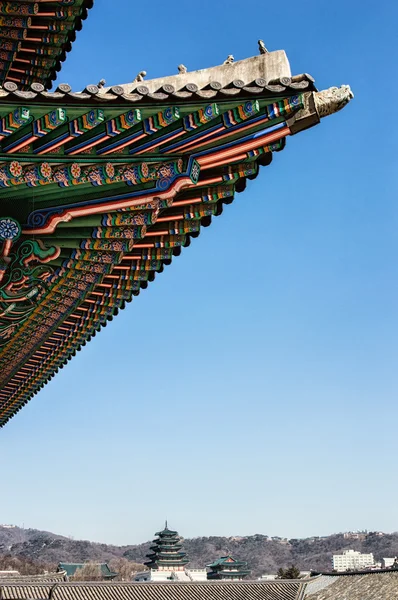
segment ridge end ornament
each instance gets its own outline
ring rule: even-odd
[[[314,92],[314,101],[316,110],[320,118],[336,113],[346,106],[354,97],[354,95],[349,85],[343,85],[339,87],[332,87],[319,92]]]
[[[302,98],[303,106],[300,110],[289,119],[287,119],[286,123],[290,130],[290,134],[294,135],[303,130],[311,127],[319,123],[322,118],[333,114],[343,109],[354,97],[354,95],[349,85],[344,85],[339,88],[334,87],[318,92],[307,92],[299,95],[299,98]]]

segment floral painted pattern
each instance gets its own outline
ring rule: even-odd
[[[49,163],[45,162],[43,163],[42,163],[40,168],[41,174],[44,178],[48,179],[51,177],[52,173],[52,169]]]
[[[22,171],[23,171],[21,163],[17,161],[12,161],[9,168],[10,172],[13,176],[14,177],[18,177],[22,175]]]
[[[14,219],[10,218],[4,218],[0,220],[0,240],[14,240],[18,238],[20,234],[20,227],[18,223]]]

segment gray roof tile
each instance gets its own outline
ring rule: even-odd
[[[315,590],[312,586],[312,582],[308,584],[305,596],[305,600],[398,600],[398,572],[371,572],[364,574],[356,574],[328,576],[323,576],[317,579],[319,583],[326,582],[326,585],[321,589]]]
[[[112,583],[89,583],[65,582],[47,586],[29,583],[10,585],[0,585],[0,599],[5,600],[72,600],[300,600],[304,588],[303,583],[299,581],[243,582],[196,582],[184,583],[180,582]]]

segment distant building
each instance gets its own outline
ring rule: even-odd
[[[279,575],[275,574],[263,574],[262,576],[257,579],[260,581],[272,581],[277,579]],[[302,579],[306,579],[311,577],[311,571],[300,571],[300,575],[299,578]]]
[[[342,536],[346,539],[365,540],[367,536],[367,531],[365,530],[363,531],[355,531],[345,532]]]
[[[350,570],[360,570],[374,565],[375,561],[372,553],[367,554],[363,553],[350,549],[351,550],[346,550],[340,555],[333,555],[333,568],[335,571],[342,572]]]
[[[8,569],[6,570],[0,570],[0,578],[6,578],[15,577],[20,575],[19,571],[15,570]]]
[[[395,565],[396,565],[398,569],[398,558],[397,557],[393,558],[382,558],[381,563],[381,567],[384,568],[391,568]]]
[[[248,568],[247,563],[235,559],[229,555],[221,558],[206,566],[210,569],[206,577],[211,580],[236,580],[238,581],[243,579],[250,574],[250,570]]]
[[[183,581],[187,582],[192,581],[205,581],[207,578],[207,573],[205,569],[188,569],[187,566],[189,560],[185,552],[182,551],[182,542],[178,532],[169,529],[166,521],[164,529],[156,533],[157,539],[155,539],[150,547],[150,552],[147,556],[148,560],[144,563],[149,570],[134,574],[134,581]]]
[[[60,572],[64,571],[67,579],[74,576],[77,570],[83,568],[89,564],[94,564],[92,563],[59,563],[58,566],[57,571]],[[118,574],[111,571],[106,563],[97,563],[96,566],[99,566],[103,581],[110,581],[114,579]]]
[[[311,577],[311,571],[300,571],[300,579],[306,579]]]

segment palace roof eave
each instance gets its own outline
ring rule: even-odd
[[[210,96],[220,100],[234,97],[234,104],[242,104],[247,97],[260,95],[260,99],[273,102],[272,98],[287,98],[291,95],[299,93],[298,90],[304,92],[302,96],[304,104],[304,110],[296,117],[288,123],[291,134],[313,125],[319,122],[321,116],[325,116],[343,107],[344,103],[333,110],[328,112],[321,106],[322,115],[318,113],[317,102],[321,104],[325,102],[325,96],[320,95],[319,98],[314,97],[318,95],[314,93],[313,80],[308,76],[304,75],[293,78],[281,80],[277,83],[261,81],[257,81],[255,86],[247,85],[243,82],[232,81],[229,87],[222,88],[218,86],[214,86],[214,81],[212,82],[213,86],[206,89],[194,91],[194,86],[184,92],[173,90],[165,84],[161,92],[150,93],[149,90],[139,90],[139,86],[129,94],[125,94],[123,89],[123,95],[118,95],[118,91],[112,88],[112,94],[100,90],[95,86],[88,86],[84,92],[79,94],[74,94],[64,88],[62,92],[56,92],[53,94],[38,90],[27,92],[11,89],[14,86],[5,86],[6,89],[0,92],[0,103],[13,103],[18,97],[18,103],[31,104],[32,108],[37,105],[51,102],[57,104],[78,104],[91,106],[98,102],[101,107],[108,103],[108,97],[111,96],[112,100],[117,108],[123,103],[138,103],[140,107],[148,104],[167,105],[168,101],[178,104],[197,104],[204,103],[204,99],[208,100]],[[48,380],[52,378],[57,371],[72,358],[81,347],[102,327],[106,325],[106,321],[112,320],[114,314],[117,314],[119,308],[123,308],[126,302],[131,302],[132,296],[123,300],[124,296],[116,295],[112,297],[112,303],[115,298],[121,303],[114,304],[107,309],[107,304],[104,305],[91,300],[90,309],[93,308],[93,314],[96,320],[92,329],[87,330],[87,335],[82,342],[79,336],[76,342],[72,340],[65,351],[59,359],[57,357],[57,362],[48,367],[46,362],[45,368],[38,367],[39,374],[31,385],[29,377],[24,384],[24,396],[13,400],[12,406],[12,410],[7,408],[4,413],[4,417],[0,422],[0,427],[19,410]],[[235,192],[243,191],[247,177],[252,178],[256,176],[257,172],[253,167],[248,174],[239,175],[237,180],[235,180]],[[272,152],[268,152],[267,154],[259,156],[253,156],[255,166],[269,164],[272,158]],[[139,279],[141,288],[144,289],[147,287],[147,281],[153,281],[157,272],[161,272],[164,267],[153,267],[148,278],[143,280]],[[225,196],[218,196],[219,200],[216,209],[218,210],[213,213],[215,217],[222,213],[222,204],[229,204],[232,200],[229,194]],[[187,240],[180,246],[185,246],[189,245],[190,239],[198,236],[200,231],[195,229],[188,229],[183,232]],[[19,375],[17,370],[15,383],[10,384],[19,393],[21,377],[25,377],[26,369],[23,368],[23,375]],[[200,218],[200,226],[206,226],[210,224],[211,217],[206,217]],[[174,256],[180,253],[181,247],[166,246],[164,247],[173,249],[172,254]],[[182,190],[180,194],[178,187],[177,194],[183,195],[184,203],[186,205],[191,195],[185,196]],[[160,258],[165,266],[171,262],[171,254],[170,257]],[[98,313],[101,317],[101,322],[97,318],[97,307],[105,306],[102,312]],[[229,72],[231,65],[224,65],[219,68]],[[167,530],[167,535],[173,536],[178,533]],[[200,188],[200,181],[193,185]],[[30,160],[26,154],[22,160]],[[5,399],[5,394],[9,392],[4,392],[1,399]],[[182,94],[177,102],[177,94]],[[96,292],[98,297],[102,293]],[[261,61],[267,58],[260,57]],[[239,168],[239,163],[234,165]],[[47,345],[54,344],[50,341]],[[74,330],[74,323],[69,325],[73,325],[72,329]],[[5,387],[9,385],[6,381]],[[109,208],[105,210],[115,210]],[[132,295],[137,295],[134,291]],[[13,380],[13,375],[9,381]],[[74,321],[77,317],[73,316]],[[103,300],[106,297],[102,295]],[[143,93],[135,93],[139,91]],[[216,167],[219,168],[217,162]],[[166,532],[158,532],[163,534]],[[64,246],[68,248],[71,246]]]

